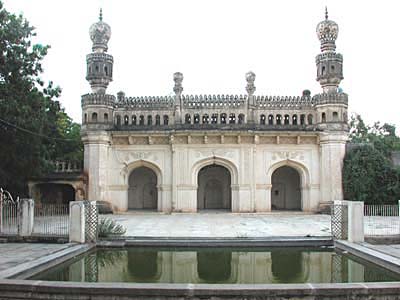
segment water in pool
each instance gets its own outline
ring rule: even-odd
[[[129,248],[124,250],[108,249],[99,249],[72,260],[35,276],[30,279],[37,279],[55,281],[102,282],[171,283],[230,283],[247,284],[270,283],[308,283],[364,282],[387,281],[400,281],[400,275],[388,271],[370,263],[336,252],[332,249],[307,249],[291,248],[247,249],[217,248],[184,249],[184,250],[157,248]]]

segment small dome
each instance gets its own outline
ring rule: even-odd
[[[338,34],[339,28],[337,23],[333,21],[328,19],[328,13],[326,9],[325,19],[319,23],[318,24],[316,28],[317,35],[319,40],[320,40],[321,44],[332,43],[334,44],[338,36]]]
[[[107,51],[107,44],[111,36],[111,27],[106,23],[102,21],[102,10],[100,10],[100,14],[99,21],[91,25],[90,30],[89,28],[90,37],[93,43],[93,51],[98,51],[103,52]]]
[[[246,76],[246,81],[249,82],[254,82],[256,77],[255,73],[251,71],[250,71],[246,73],[245,78]]]

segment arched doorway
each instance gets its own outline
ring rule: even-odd
[[[129,177],[128,204],[128,209],[157,209],[157,176],[154,171],[147,167],[142,167],[137,168],[132,171]]]
[[[272,209],[283,210],[301,210],[301,197],[300,180],[300,176],[298,172],[294,168],[287,166],[282,166],[277,169],[273,172],[271,180],[272,184],[271,197],[271,205]]]
[[[228,169],[222,166],[217,165],[213,164],[204,167],[199,171],[198,176],[197,204],[198,209],[231,209],[231,175]]]

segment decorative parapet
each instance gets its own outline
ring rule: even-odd
[[[343,104],[348,105],[348,95],[345,93],[320,93],[322,94],[317,94],[313,96],[312,100],[314,104],[314,105],[333,104]]]
[[[343,57],[342,54],[334,52],[324,52],[319,54],[318,54],[315,59],[316,60],[316,64],[319,64],[321,61],[329,59],[330,60],[343,61]]]
[[[248,96],[246,95],[183,95],[181,96],[183,107],[188,109],[195,108],[220,108],[224,107],[237,108],[242,108],[245,104],[245,102]]]
[[[134,97],[127,97],[120,95],[118,98],[118,102],[115,103],[115,107],[132,108],[141,109],[145,109],[147,110],[155,108],[156,109],[169,109],[173,108],[174,102],[174,98],[170,96],[156,96]]]
[[[256,96],[255,102],[257,107],[261,109],[281,109],[279,108],[286,109],[308,109],[313,107],[313,99],[309,96]]]
[[[81,103],[82,107],[86,106],[87,105],[101,105],[114,106],[115,104],[115,96],[107,94],[92,93],[90,94],[86,94],[82,96]]]
[[[72,161],[55,161],[54,163],[53,161],[54,167],[54,172],[57,173],[65,173],[80,172],[83,170],[83,166],[82,162]]]

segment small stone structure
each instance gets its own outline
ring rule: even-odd
[[[38,203],[46,203],[67,204],[71,201],[87,199],[87,177],[83,172],[82,163],[63,161],[54,161],[54,170],[43,176],[35,178],[30,178],[28,183],[29,191],[29,195]]]
[[[341,169],[348,133],[347,117],[348,97],[339,87],[343,74],[343,59],[341,54],[336,52],[335,41],[338,35],[338,25],[327,17],[317,25],[316,33],[321,43],[321,53],[316,56],[317,78],[323,92],[313,95],[307,90],[296,96],[282,96],[256,95],[256,74],[249,71],[246,75],[245,95],[183,95],[183,74],[177,71],[173,76],[173,96],[127,97],[123,91],[114,96],[105,92],[113,77],[113,57],[107,53],[112,28],[101,19],[90,27],[90,36],[93,42],[92,53],[87,55],[87,78],[93,91],[82,96],[82,138],[84,145],[84,169],[88,177],[87,200],[109,201],[117,212],[132,209],[153,209],[164,212],[195,212],[203,208],[228,209],[234,212],[266,212],[272,209],[296,209],[310,212],[315,211],[337,199],[343,199]],[[218,166],[222,169],[219,176],[202,176],[209,166]],[[135,176],[139,169],[147,176]],[[203,192],[205,186],[216,193]]]

